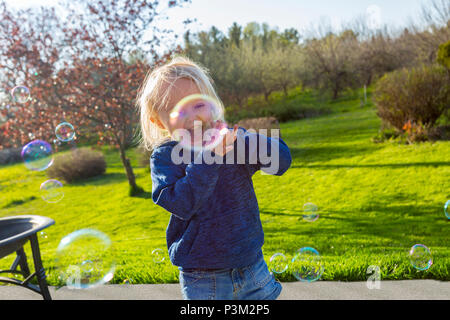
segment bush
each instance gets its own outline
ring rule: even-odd
[[[450,70],[450,41],[444,43],[439,46],[439,48],[437,56],[437,62],[441,64],[443,66]]]
[[[106,162],[102,153],[97,151],[92,150],[89,148],[81,148],[79,149],[75,149],[70,152],[56,156],[52,165],[47,171],[48,177],[52,178],[61,179],[68,183],[104,174],[106,170]]]
[[[410,69],[403,69],[388,74],[383,77],[376,83],[373,95],[374,101],[377,107],[377,115],[386,123],[390,125],[400,132],[405,133],[424,134],[435,125],[437,120],[450,108],[450,80],[445,68],[437,65],[430,66],[422,65],[422,66]]]

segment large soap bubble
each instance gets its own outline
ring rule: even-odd
[[[76,231],[66,236],[60,242],[56,254],[56,264],[60,281],[69,288],[74,289],[87,289],[99,286],[108,282],[113,278],[115,267],[114,255],[111,241],[107,235],[97,230],[88,228]]]
[[[170,114],[169,124],[173,130],[173,137],[186,149],[197,151],[202,150],[212,150],[222,142],[224,135],[229,131],[224,120],[224,114],[219,102],[215,99],[209,96],[200,94],[195,94],[186,97],[179,101]]]
[[[53,162],[52,149],[51,145],[45,141],[39,140],[34,140],[24,146],[22,149],[21,155],[25,165],[28,169],[36,171],[41,171],[45,170],[52,165]]]

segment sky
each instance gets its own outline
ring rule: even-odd
[[[172,8],[167,11],[169,19],[161,23],[175,31],[182,40],[182,35],[186,30],[181,21],[194,18],[198,21],[188,27],[193,31],[207,30],[214,25],[225,34],[234,21],[244,27],[248,22],[266,22],[272,27],[278,27],[280,31],[290,27],[301,31],[324,20],[335,27],[358,16],[365,15],[370,25],[375,27],[387,24],[397,27],[406,26],[410,20],[418,17],[422,4],[427,4],[431,0],[225,0],[191,0],[190,4],[186,4],[181,8]],[[34,5],[55,5],[58,0],[5,0],[9,5],[19,8]]]

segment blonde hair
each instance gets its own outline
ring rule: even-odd
[[[138,93],[137,102],[136,106],[140,115],[140,143],[143,148],[150,151],[165,142],[170,140],[169,133],[165,130],[158,127],[155,123],[150,121],[150,117],[157,118],[157,111],[167,108],[169,97],[174,83],[179,79],[183,78],[192,80],[197,86],[201,94],[208,95],[216,100],[223,113],[224,107],[213,86],[213,81],[207,69],[185,57],[181,56],[177,56],[167,63],[152,70],[147,73],[145,80]],[[163,93],[164,84],[169,84]]]

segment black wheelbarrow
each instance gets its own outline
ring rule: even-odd
[[[14,278],[0,277],[0,282],[18,285],[29,289],[42,295],[45,300],[51,300],[51,296],[47,285],[45,271],[42,264],[37,234],[40,231],[54,224],[54,220],[46,217],[31,215],[16,216],[0,218],[0,259],[15,252],[17,256],[9,270],[0,270],[0,273],[20,274],[25,278],[23,281]],[[35,268],[35,273],[30,273],[24,249],[24,246],[29,239]],[[29,282],[35,277],[37,278],[38,286]]]

